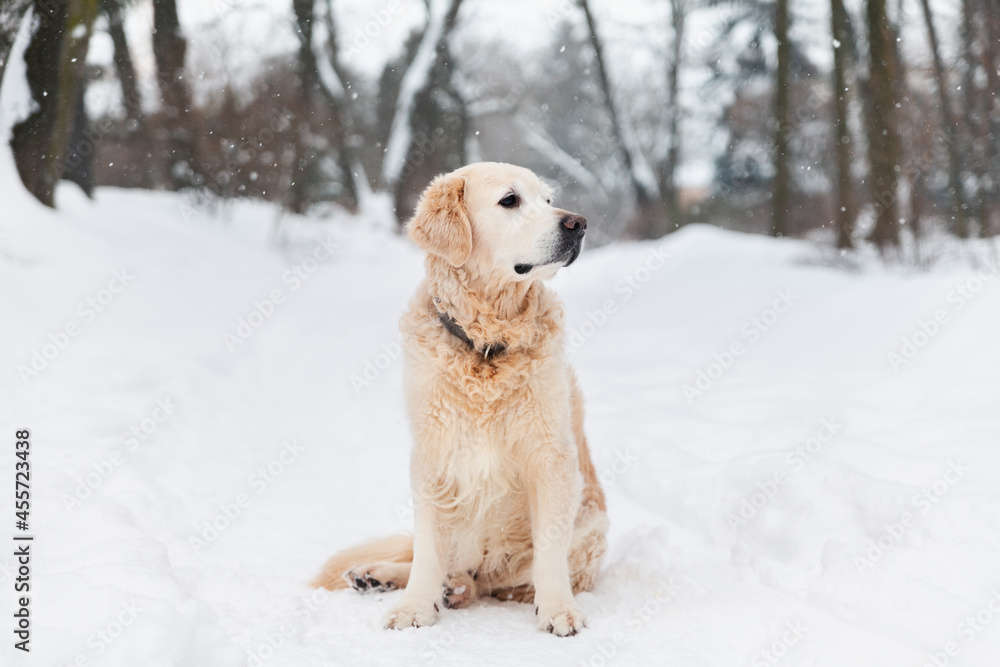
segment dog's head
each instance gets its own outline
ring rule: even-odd
[[[465,266],[475,275],[490,276],[505,282],[552,278],[561,267],[570,265],[581,253],[587,222],[582,216],[552,206],[552,189],[528,169],[500,163],[476,163],[438,177],[427,187],[407,228],[409,236],[425,251],[441,257],[455,267]]]

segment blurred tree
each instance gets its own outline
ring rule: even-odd
[[[720,215],[734,216],[731,224],[737,228],[771,234],[796,235],[822,223],[829,200],[828,164],[819,158],[833,148],[824,111],[828,85],[817,84],[817,67],[810,59],[808,46],[797,41],[789,29],[790,16],[781,17],[783,25],[779,31],[778,15],[790,13],[790,5],[780,12],[777,2],[754,0],[747,2],[709,2],[713,6],[724,6],[728,11],[720,21],[706,63],[713,73],[702,94],[703,101],[716,96],[731,100],[724,104],[721,126],[728,138],[724,153],[716,159],[716,185],[721,196],[716,204],[724,207]]]
[[[303,214],[308,205],[325,198],[327,175],[322,172],[321,164],[329,151],[322,148],[329,146],[336,154],[337,180],[341,188],[337,200],[349,210],[356,210],[358,195],[354,173],[356,169],[350,156],[349,139],[345,130],[350,114],[347,108],[340,68],[336,58],[336,45],[331,2],[326,5],[326,20],[323,26],[328,33],[329,49],[324,52],[321,43],[316,38],[318,25],[314,0],[294,0],[293,8],[299,45],[297,61],[298,67],[298,105],[301,116],[293,121],[296,129],[296,154],[288,200],[290,211]],[[320,63],[331,68],[329,76],[337,81],[325,83],[321,81]],[[329,134],[333,142],[326,142],[324,134]]]
[[[984,0],[985,4],[983,10],[985,29],[984,47],[982,54],[982,66],[986,73],[987,87],[985,98],[987,122],[987,148],[989,159],[989,166],[987,170],[990,185],[989,218],[984,217],[983,235],[1000,235],[1000,0]]]
[[[162,100],[161,112],[166,126],[166,144],[167,178],[172,189],[177,190],[200,185],[202,181],[196,164],[195,147],[195,137],[198,131],[185,73],[186,41],[181,31],[176,8],[176,0],[157,0],[153,3],[154,17],[153,50],[157,68],[157,78]]]
[[[736,72],[723,81],[732,86],[733,100],[724,110],[721,126],[728,132],[727,149],[716,161],[716,178],[725,196],[735,196],[737,205],[743,208],[757,203],[767,194],[773,177],[772,158],[767,149],[768,144],[773,144],[769,137],[771,128],[766,126],[773,114],[773,95],[768,94],[769,99],[764,101],[760,92],[764,78],[770,74],[760,41],[764,30],[760,27],[744,50],[736,57]]]
[[[394,207],[399,222],[403,223],[408,219],[427,183],[438,173],[454,170],[467,162],[466,147],[470,124],[465,98],[456,84],[456,68],[449,43],[444,43],[427,77],[427,84],[415,99],[409,126],[409,147],[392,191]],[[414,33],[408,41],[400,58],[387,64],[380,80],[380,93],[377,136],[386,138],[386,146],[393,135],[382,134],[389,130],[395,113],[405,73],[418,52],[422,39],[420,33]]]
[[[948,185],[951,202],[950,218],[952,230],[957,234],[963,236],[968,232],[965,216],[965,200],[961,175],[962,163],[959,143],[960,139],[958,124],[955,117],[949,92],[948,74],[941,56],[939,42],[933,18],[929,0],[921,0],[921,4],[930,47],[935,78],[935,85],[938,95],[938,105],[941,116],[949,162],[948,167]]]
[[[919,261],[921,235],[926,231],[926,212],[920,190],[927,182],[921,163],[922,158],[915,149],[914,143],[928,130],[915,125],[923,117],[923,125],[933,125],[932,134],[939,135],[940,125],[934,113],[932,121],[919,102],[925,98],[921,90],[912,85],[910,77],[916,78],[916,73],[910,71],[908,62],[902,57],[898,35],[892,44],[896,69],[894,85],[895,104],[894,115],[898,149],[896,172],[898,200],[896,213],[899,217],[899,233],[908,228],[912,235],[915,258]],[[939,165],[940,160],[932,160],[937,176],[947,173],[947,166]]]
[[[73,115],[70,122],[64,158],[61,163],[60,178],[76,183],[88,197],[92,197],[95,184],[94,171],[94,163],[95,143],[100,141],[101,137],[93,133],[85,102],[85,96],[93,68],[85,68],[77,80],[75,87],[76,100],[73,106]]]
[[[100,6],[107,18],[108,32],[113,46],[112,61],[121,92],[125,116],[124,126],[120,128],[119,139],[123,148],[127,147],[129,156],[118,154],[109,164],[119,163],[120,168],[129,172],[133,180],[130,184],[145,188],[151,188],[164,179],[157,162],[149,159],[155,150],[148,135],[149,128],[142,109],[142,100],[138,84],[138,80],[124,26],[124,14],[134,4],[133,0],[100,0]]]
[[[660,190],[665,209],[665,215],[659,228],[654,230],[653,235],[657,237],[663,235],[680,224],[681,213],[676,173],[680,165],[681,145],[680,123],[682,115],[679,93],[679,79],[683,60],[686,19],[688,10],[686,0],[670,0],[671,43],[667,66],[666,80],[667,94],[667,135],[668,147],[665,159],[661,160],[658,169]]]
[[[443,63],[444,73],[450,77],[451,68],[448,62],[448,41],[455,27],[462,0],[427,0],[427,19],[418,39],[416,47],[406,59],[406,66],[393,99],[393,111],[386,141],[380,180],[382,187],[393,193],[397,219],[402,223],[409,217],[410,209],[403,202],[402,176],[407,166],[414,164],[414,155],[422,164],[430,150],[428,146],[415,146],[414,117],[420,111],[419,99],[431,89],[436,67],[439,63]],[[430,137],[424,137],[424,142],[434,142]],[[438,68],[438,81],[442,75],[442,70]]]
[[[850,55],[854,37],[849,15],[844,7],[843,0],[831,0],[831,27],[833,50],[833,95],[835,132],[834,143],[836,155],[834,177],[834,204],[837,235],[836,247],[843,249],[854,247],[852,238],[856,213],[856,206],[851,168],[853,155],[852,139],[849,127],[849,105],[848,72],[850,68]]]
[[[332,110],[338,166],[343,186],[343,192],[339,202],[352,212],[357,209],[362,189],[367,190],[366,176],[355,151],[355,144],[360,140],[356,135],[351,102],[348,90],[352,86],[351,77],[340,63],[333,0],[326,0],[323,25],[326,30],[325,45],[317,42],[315,29],[318,25],[314,25],[313,49],[317,56],[318,84]]]
[[[652,236],[652,229],[661,227],[660,220],[663,214],[658,183],[652,169],[641,150],[628,116],[624,109],[618,109],[619,101],[612,86],[606,62],[604,47],[588,0],[577,0],[585,18],[595,58],[598,81],[602,90],[606,109],[611,121],[611,129],[615,141],[621,152],[636,203],[635,219],[632,226],[637,236],[644,238]]]
[[[14,127],[11,144],[21,178],[28,190],[45,205],[54,206],[54,187],[67,171],[67,148],[74,123],[85,127],[85,112],[81,103],[87,51],[98,4],[96,0],[68,0],[63,3],[54,3],[47,0],[35,0],[33,8],[37,26],[25,54],[28,82],[35,109],[29,117]]]
[[[998,24],[1000,20],[1000,3],[996,0],[962,0],[959,36],[961,45],[960,56],[962,108],[964,113],[965,139],[962,148],[967,158],[965,162],[965,192],[967,200],[967,217],[976,223],[981,235],[986,235],[991,226],[990,218],[995,216],[994,206],[1000,193],[998,178],[1000,171],[1000,116],[997,112],[997,99],[1000,94],[1000,74],[996,60]],[[973,228],[971,223],[967,231],[971,235]]]
[[[789,15],[788,0],[776,0],[774,32],[777,43],[777,63],[775,77],[774,106],[774,141],[773,146],[775,170],[772,194],[772,221],[771,235],[780,237],[787,235],[789,209],[791,202],[791,183],[789,145],[789,135],[791,131],[791,114],[789,106],[790,91],[791,47],[789,36]]]
[[[897,171],[899,164],[899,142],[896,114],[898,71],[896,60],[896,31],[888,19],[885,0],[866,0],[866,14],[870,57],[869,86],[871,100],[866,121],[868,141],[870,194],[875,208],[875,222],[871,238],[883,253],[891,246],[899,246],[898,186]]]
[[[969,194],[965,202],[969,217],[977,221],[981,216],[982,194],[981,187],[985,176],[984,169],[983,149],[985,145],[982,128],[983,116],[981,106],[984,97],[979,94],[976,71],[978,63],[975,53],[977,47],[978,33],[973,26],[978,23],[977,7],[973,0],[962,0],[961,9],[962,20],[959,35],[961,44],[962,76],[961,92],[964,98],[963,108],[966,131],[966,140],[963,147],[967,158],[965,167],[968,174]],[[956,223],[953,230],[958,237],[969,237],[971,230],[964,219],[961,226]]]
[[[136,74],[123,24],[122,9],[130,5],[132,0],[100,0],[100,7],[107,17],[108,21],[108,31],[113,43],[113,62],[122,93],[122,99],[128,126],[132,131],[137,133],[141,131],[143,124],[141,101]]]
[[[296,131],[296,154],[292,172],[292,178],[288,194],[288,207],[292,212],[300,214],[304,212],[308,204],[316,198],[308,191],[317,189],[319,177],[317,154],[313,129],[313,123],[316,110],[313,98],[318,85],[317,63],[313,49],[314,0],[293,0],[293,9],[295,16],[296,33],[299,40],[298,59],[298,84],[296,88],[299,98],[299,108],[301,115],[293,120]]]

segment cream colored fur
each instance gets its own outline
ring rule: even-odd
[[[460,608],[482,595],[535,603],[539,628],[561,636],[573,634],[586,623],[573,594],[593,587],[606,546],[607,522],[604,499],[584,438],[582,397],[564,356],[563,307],[542,281],[554,275],[562,263],[547,263],[560,239],[562,221],[568,213],[550,206],[551,190],[528,170],[503,164],[481,162],[437,178],[426,190],[408,227],[409,236],[427,252],[426,273],[401,321],[405,353],[405,392],[414,443],[411,459],[411,482],[414,494],[415,530],[412,542],[405,536],[389,538],[336,555],[327,564],[313,585],[337,588],[350,584],[361,590],[405,588],[404,594],[385,619],[387,629],[433,624],[441,605]],[[480,351],[505,344],[504,352],[487,358],[448,331],[439,320],[439,311],[453,317]],[[507,193],[516,192],[520,205],[511,209],[497,204]],[[518,263],[534,266],[524,274],[514,271]]]

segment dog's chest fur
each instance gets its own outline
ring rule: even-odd
[[[411,422],[420,450],[413,453],[429,463],[434,477],[413,482],[423,484],[422,496],[434,503],[453,528],[470,532],[469,537],[494,535],[494,550],[504,551],[504,542],[530,539],[530,519],[522,474],[527,449],[546,445],[544,437],[539,437],[539,426],[555,415],[568,415],[568,380],[561,348],[561,309],[555,301],[540,314],[553,322],[540,327],[544,334],[536,338],[532,347],[513,345],[507,352],[488,360],[448,332],[425,300],[416,299],[401,323],[406,351],[406,386]],[[550,429],[567,431],[559,437],[570,438],[568,424],[552,424]]]
[[[540,446],[529,426],[536,425],[545,408],[539,398],[554,391],[542,385],[556,384],[549,379],[552,370],[534,360],[524,359],[515,367],[501,363],[488,367],[477,365],[464,371],[458,369],[433,383],[437,396],[417,419],[432,419],[444,434],[438,441],[433,453],[440,476],[441,504],[453,504],[456,511],[467,517],[480,516],[494,506],[524,492],[519,474],[526,448]]]

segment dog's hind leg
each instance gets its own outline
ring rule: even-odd
[[[535,594],[533,585],[529,584],[525,584],[520,586],[496,588],[491,591],[491,595],[501,601],[510,601],[522,603],[533,603]]]
[[[574,594],[592,589],[597,578],[602,560],[607,548],[606,532],[607,528],[607,519],[603,512],[593,514],[585,523],[582,530],[578,527],[574,537],[569,556],[570,577],[572,590]]]
[[[395,588],[404,588],[409,580],[410,566],[413,559],[413,538],[408,535],[392,535],[339,552],[329,559],[311,583],[315,587],[322,587],[331,590],[343,589],[351,586],[358,590],[379,589],[392,590],[383,586],[390,584]],[[371,579],[378,583],[373,587]],[[365,587],[361,588],[361,583],[366,583]],[[369,582],[364,578],[367,573]]]
[[[344,574],[344,579],[356,590],[363,592],[377,591],[382,592],[405,588],[409,579],[412,563],[406,563],[382,562],[354,567]]]

